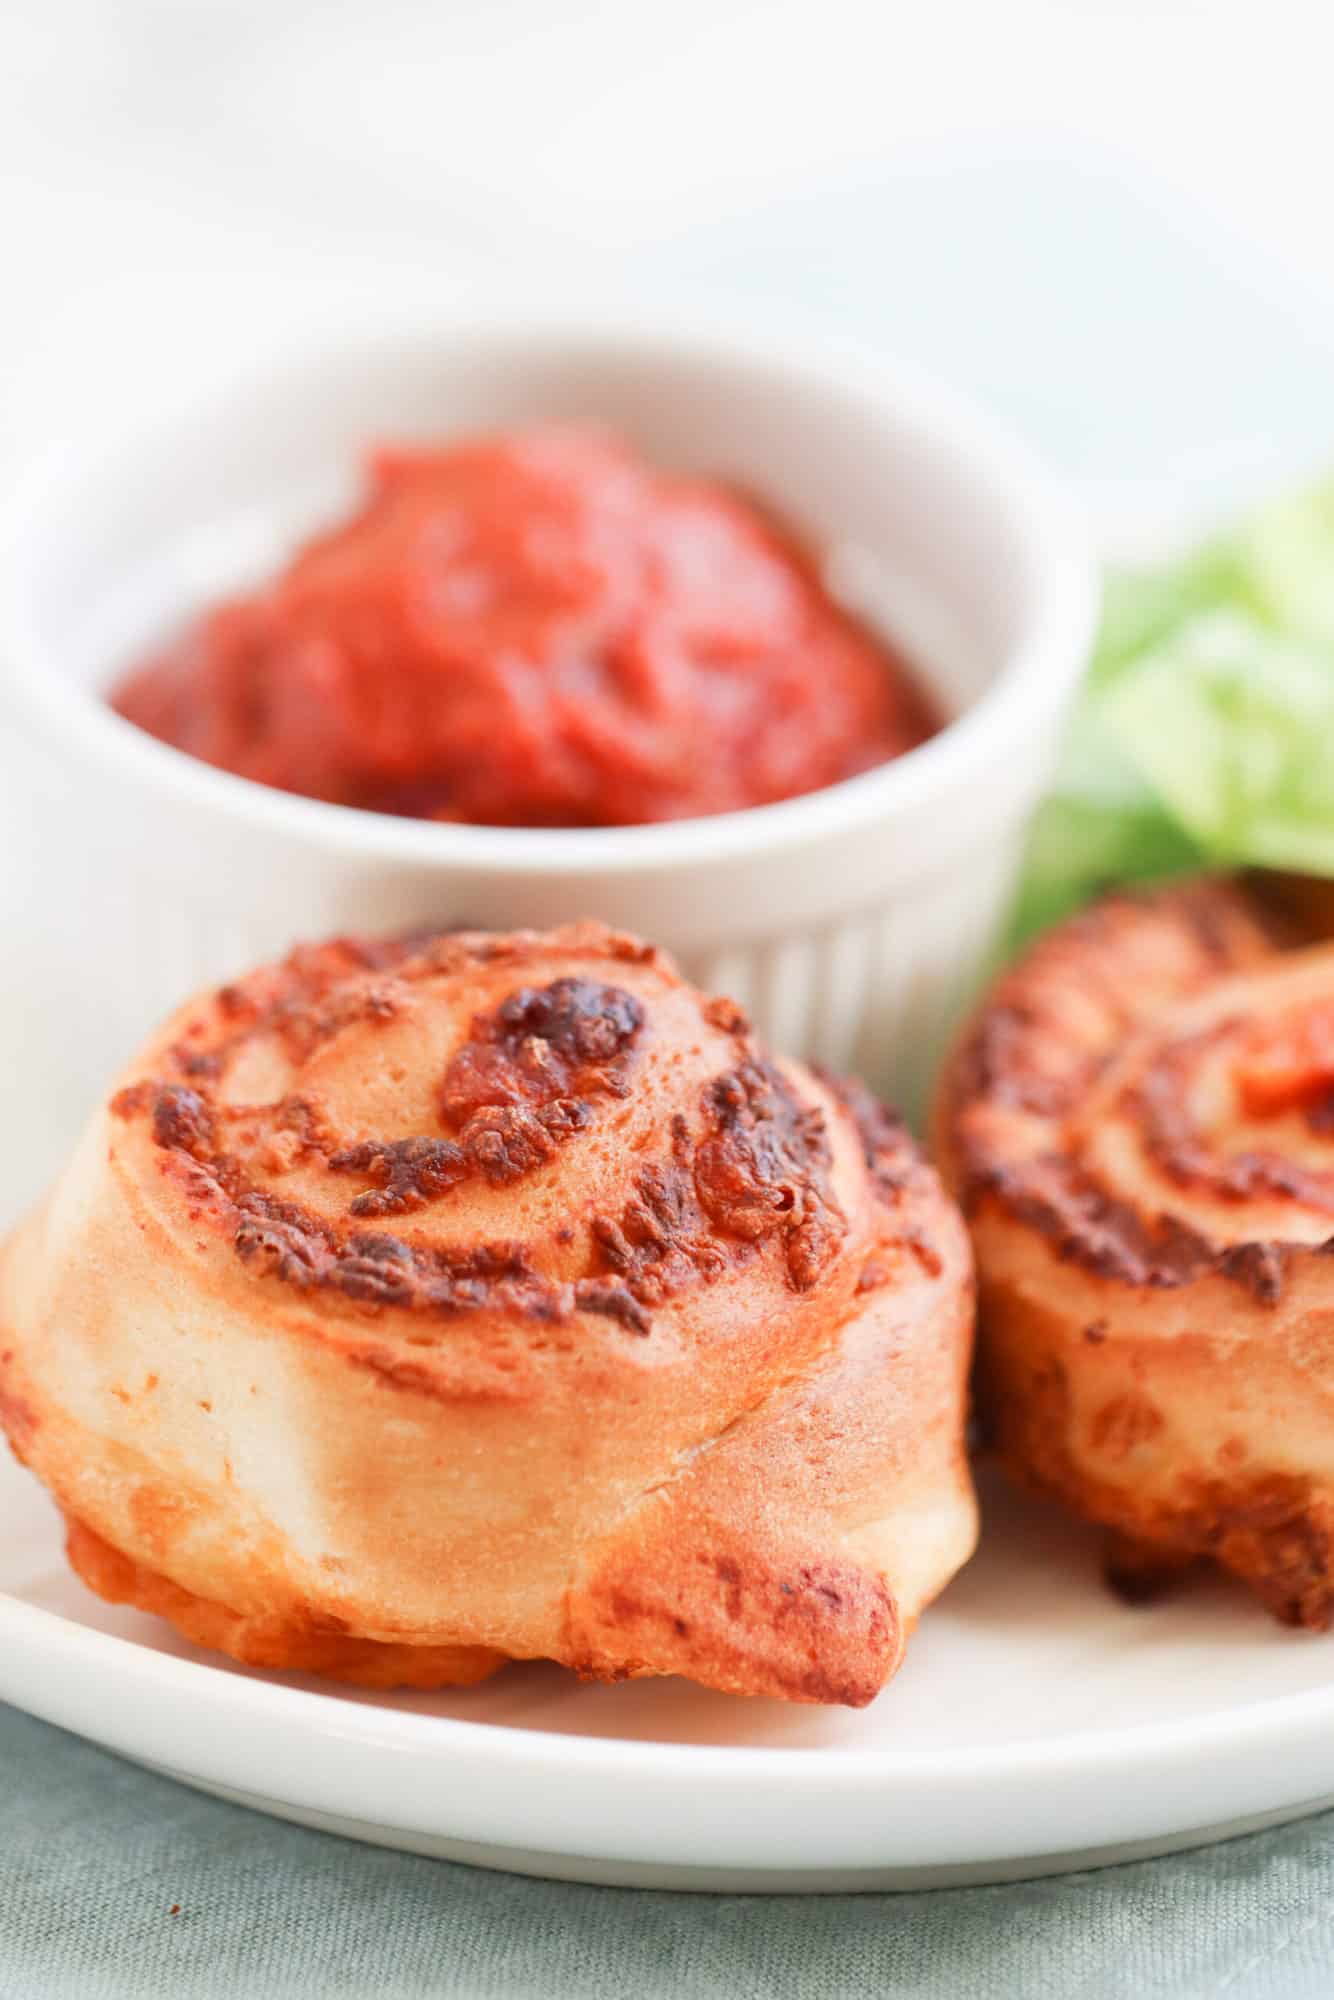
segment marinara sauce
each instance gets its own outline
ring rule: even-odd
[[[372,454],[365,498],[351,518],[308,543],[270,583],[212,608],[123,679],[111,698],[117,711],[158,738],[216,766],[288,792],[392,813],[489,825],[568,827],[627,824],[715,814],[807,793],[899,755],[932,734],[939,720],[902,659],[830,598],[812,556],[761,508],[718,483],[656,470],[611,438],[581,431],[543,430]]]

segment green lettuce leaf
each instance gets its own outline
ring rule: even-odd
[[[1108,577],[1101,630],[1055,783],[1033,826],[1009,941],[1018,942],[1116,882],[1147,880],[1206,865],[1256,865],[1334,876],[1334,481],[1262,510],[1236,530],[1170,564]]]

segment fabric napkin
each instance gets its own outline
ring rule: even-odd
[[[303,1830],[202,1796],[12,1710],[0,1707],[0,1997],[10,2000],[459,2000],[829,2000],[876,1995],[878,2000],[1152,2000],[1327,2000],[1334,1991],[1334,1814],[1162,1860],[995,1888],[855,1896],[708,1896],[604,1889],[546,1882],[410,1856]]]

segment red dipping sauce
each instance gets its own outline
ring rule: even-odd
[[[147,732],[211,764],[290,793],[393,813],[489,825],[594,827],[715,814],[808,792],[895,757],[931,736],[940,721],[901,660],[830,598],[811,558],[761,510],[718,484],[659,472],[600,434],[552,430],[374,453],[365,503],[349,521],[310,542],[269,585],[216,607],[119,683],[111,704]]]

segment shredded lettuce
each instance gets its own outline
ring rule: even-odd
[[[1265,508],[1228,534],[1168,565],[1109,576],[1099,637],[1056,781],[1033,826],[1012,932],[1015,943],[1071,911],[1108,883],[1152,879],[1200,865],[1254,865],[1334,877],[1334,486],[1332,482]]]

